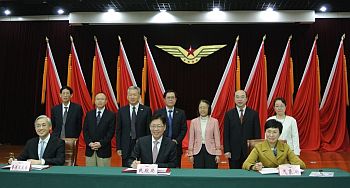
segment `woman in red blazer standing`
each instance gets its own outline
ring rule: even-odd
[[[211,110],[209,102],[206,100],[201,100],[199,104],[199,108],[198,109],[199,113],[199,117],[196,118],[191,121],[188,150],[188,155],[190,160],[193,164],[193,168],[218,168],[218,164],[220,160],[221,151],[220,146],[220,136],[218,120],[214,118],[210,117]]]

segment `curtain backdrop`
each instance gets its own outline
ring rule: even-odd
[[[0,22],[0,62],[2,66],[0,70],[0,83],[2,87],[0,103],[0,143],[24,144],[27,139],[35,135],[33,124],[35,117],[45,113],[44,105],[40,104],[41,85],[46,45],[45,36],[49,37],[52,53],[54,54],[56,66],[62,83],[66,83],[67,67],[67,61],[70,50],[69,34],[73,36],[76,48],[89,91],[91,91],[91,76],[95,44],[93,36],[97,36],[114,92],[116,74],[119,43],[117,36],[121,36],[137,84],[141,85],[144,56],[144,36],[147,36],[149,44],[161,78],[166,89],[175,89],[178,94],[177,106],[185,110],[188,120],[197,116],[198,101],[203,98],[212,101],[233,47],[236,35],[240,35],[239,50],[241,66],[241,84],[245,85],[254,62],[256,52],[261,42],[261,36],[266,35],[265,46],[268,74],[268,93],[273,82],[285,48],[286,41],[292,33],[293,37],[291,44],[291,54],[293,58],[294,70],[295,94],[300,82],[315,35],[319,34],[318,45],[318,52],[320,64],[321,86],[321,94],[324,90],[334,61],[334,56],[338,47],[339,39],[344,32],[347,36],[344,41],[345,53],[346,57],[350,58],[350,19],[316,19],[316,23],[310,24],[293,23],[283,24],[248,24],[174,25],[166,24],[158,25],[92,25],[70,26],[67,21],[9,22]],[[186,49],[190,47],[197,48],[203,45],[212,45],[214,44],[226,44],[228,45],[207,57],[201,59],[197,64],[191,65],[184,64],[180,59],[172,56],[153,45],[179,45]],[[350,118],[348,106],[346,112]],[[349,117],[346,124],[349,126]],[[145,104],[148,105],[148,97]]]

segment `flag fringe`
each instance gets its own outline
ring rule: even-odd
[[[48,58],[47,56],[45,57],[44,66],[43,76],[42,85],[42,93],[41,104],[44,104],[45,102],[46,94],[45,96],[46,91],[47,75],[47,62],[48,64],[47,60]]]
[[[71,58],[72,54],[70,52],[68,60],[68,65],[67,80],[67,86],[71,86],[71,85],[72,79],[71,81],[72,77],[72,65]]]
[[[95,71],[96,67],[96,56],[94,56],[93,61],[92,77],[92,102],[94,105],[95,95],[95,91],[94,93],[95,89],[95,75],[96,69]]]
[[[142,71],[142,90],[141,99],[143,105],[145,101],[145,97],[147,85],[147,58],[145,54],[144,59],[144,65]]]
[[[120,91],[121,93],[120,88],[120,84],[121,80],[119,79],[121,79],[120,74],[121,70],[120,69],[120,55],[118,56],[117,65],[117,81],[116,85],[117,101],[119,104],[120,100]]]
[[[237,54],[236,70],[236,91],[239,90],[241,90],[240,79],[240,58]],[[237,51],[238,53],[238,48]]]

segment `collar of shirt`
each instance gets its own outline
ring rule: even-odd
[[[170,109],[171,110],[173,111],[171,113],[173,114],[175,110],[174,106],[172,109],[171,109],[167,107],[166,106],[166,111],[168,115]]]
[[[238,107],[236,107],[238,114],[239,117],[240,115],[240,110],[242,110]],[[243,114],[244,116],[245,112],[247,106],[245,105],[243,109]]]
[[[68,107],[68,111],[69,109],[70,103],[69,101],[68,105],[65,106],[62,102],[62,111],[64,114],[65,108],[66,107]]]
[[[139,103],[138,103],[135,105],[135,109],[136,114],[137,114],[139,106]],[[130,105],[129,104],[130,108],[130,115],[132,115],[133,108],[134,106]]]
[[[39,143],[38,143],[39,145],[41,141],[45,141],[44,142],[44,144],[47,144],[49,142],[50,138],[50,134],[43,140],[40,138],[39,139]]]
[[[162,136],[157,140],[158,142],[157,148],[158,150],[159,151],[163,136]],[[152,135],[152,150],[154,146],[154,141],[156,141],[154,137]]]
[[[105,109],[105,107],[101,109],[98,109],[97,107],[96,112],[96,118],[98,115],[98,111],[99,111],[102,113],[100,114],[101,118]]]

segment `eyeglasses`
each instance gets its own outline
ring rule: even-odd
[[[154,125],[150,126],[151,129],[155,129],[158,128],[159,129],[164,127],[164,125]]]
[[[36,125],[35,126],[36,129],[43,128],[45,128],[49,125],[45,124],[39,125],[40,124]]]

